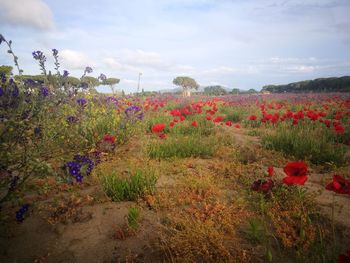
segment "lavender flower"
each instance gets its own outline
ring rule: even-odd
[[[84,71],[84,75],[87,73],[92,73],[93,71],[93,69],[91,67],[87,66]]]
[[[86,99],[82,98],[81,98],[77,100],[78,105],[82,107],[85,107],[87,103]]]
[[[107,79],[106,74],[105,76],[102,72],[98,78],[99,79],[103,82]]]
[[[63,78],[67,78],[69,74],[70,73],[66,70],[64,70],[63,73]]]
[[[48,88],[44,87],[43,86],[40,90],[40,95],[43,97],[47,97],[49,95],[49,91]]]
[[[70,124],[72,124],[77,122],[80,120],[75,116],[68,116],[66,119],[66,121]]]
[[[16,219],[18,223],[19,223],[23,222],[25,213],[28,211],[29,205],[30,204],[26,204],[22,205],[20,209],[16,212]]]
[[[4,92],[3,88],[1,86],[0,88],[0,97],[3,96]]]
[[[135,105],[129,106],[131,107],[126,108],[125,113],[129,120],[130,119],[134,121],[137,120],[142,120],[144,116],[144,113],[143,113],[141,108]]]
[[[73,161],[68,162],[64,167],[68,168],[68,172],[71,176],[75,178],[77,182],[81,183],[84,175],[86,176],[90,175],[95,165],[93,161],[89,158],[85,156],[78,155],[74,156],[74,157]]]
[[[5,42],[5,39],[1,33],[0,35],[0,45],[4,40]]]
[[[43,52],[39,51],[34,51],[33,53],[32,51],[33,58],[36,60],[43,60],[44,62],[46,61],[46,57],[44,56]]]
[[[1,82],[4,83],[6,82],[7,78],[6,79],[6,74],[2,73],[1,74]]]
[[[55,58],[58,54],[58,50],[56,49],[52,49],[53,55]]]

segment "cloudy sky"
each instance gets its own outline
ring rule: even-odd
[[[0,0],[0,32],[7,39],[13,40],[13,48],[19,57],[19,62],[26,74],[39,74],[39,69],[31,55],[33,50],[42,50],[48,58],[48,68],[53,69],[51,48],[58,48],[62,69],[66,69],[74,76],[80,77],[86,65],[95,69],[91,76],[97,76],[101,73],[122,79],[117,88],[130,92],[136,91],[139,72],[142,72],[141,87],[147,90],[157,90],[173,88],[172,81],[177,75],[187,75],[195,78],[200,85],[221,85],[231,88],[249,89],[253,88],[259,90],[265,84],[280,84],[320,77],[350,75],[350,0],[138,0],[98,0]],[[0,64],[12,64],[11,57],[6,52],[5,45],[0,45]]]

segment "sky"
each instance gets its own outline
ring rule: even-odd
[[[96,77],[102,72],[108,77],[115,77],[121,80],[115,89],[133,93],[137,90],[139,73],[142,73],[140,80],[140,88],[146,91],[170,89],[175,88],[171,81],[178,76],[191,76],[202,86],[217,85],[245,90],[252,89],[260,90],[265,84],[284,84],[297,81],[317,78],[350,75],[350,0],[127,0],[68,0],[0,0],[0,33],[8,40],[13,40],[13,50],[19,58],[19,63],[25,74],[40,74],[39,66],[32,56],[33,51],[40,50],[44,52],[47,58],[47,69],[54,71],[53,59],[51,53],[52,48],[58,49],[62,70],[68,70],[72,76],[81,77],[86,66],[92,66],[93,72],[89,75]],[[12,59],[4,45],[0,44],[0,65],[13,65]],[[104,88],[99,91],[110,91]]]

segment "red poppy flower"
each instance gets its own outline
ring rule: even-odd
[[[152,130],[153,133],[159,133],[163,131],[166,127],[164,124],[161,123],[153,125]]]
[[[222,121],[223,119],[223,117],[221,116],[217,116],[214,120],[213,118],[213,122],[217,123]]]
[[[110,143],[114,143],[116,139],[116,137],[112,135],[106,135],[103,137],[103,141],[106,142]]]
[[[169,126],[172,127],[174,126],[174,122],[170,122]]]
[[[336,193],[342,194],[346,194],[350,195],[350,182],[344,178],[338,175],[333,175],[333,181],[329,183],[326,187],[327,190],[333,191]]]
[[[198,127],[198,123],[195,121],[193,121],[191,125],[191,126],[196,127]]]
[[[307,174],[306,176],[308,169],[307,164],[303,162],[292,162],[287,164],[284,168],[284,172],[288,175],[284,178],[283,177],[283,182],[288,185],[304,185],[305,183],[308,179]]]
[[[267,180],[259,179],[252,184],[251,188],[253,191],[264,192],[262,193],[267,193],[273,188],[274,184],[273,180],[269,179]]]
[[[350,250],[348,250],[347,249],[346,254],[343,254],[339,255],[338,259],[338,263],[349,263],[350,261]]]
[[[184,116],[180,116],[180,121],[184,121],[186,118]]]
[[[335,131],[337,134],[341,134],[345,132],[345,128],[343,126],[339,125],[338,125],[336,126],[335,127]]]
[[[227,122],[226,120],[226,124],[225,122],[226,126],[232,126],[232,122],[228,120]]]
[[[274,168],[271,166],[269,166],[267,170],[269,176],[273,176],[274,172]]]
[[[241,128],[240,124],[236,123],[238,124],[234,124],[234,127],[239,129],[240,128]]]
[[[209,115],[207,115],[206,118],[206,120],[211,120],[211,116]]]
[[[252,115],[250,117],[249,115],[249,120],[254,121],[258,118],[256,117],[258,116]]]

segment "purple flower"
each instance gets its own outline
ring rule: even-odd
[[[69,73],[67,70],[64,70],[63,72],[63,76],[64,78],[68,77]]]
[[[91,67],[87,66],[84,71],[84,74],[88,73],[92,73],[93,71],[93,69]]]
[[[127,108],[126,107],[125,113],[129,119],[134,120],[142,120],[144,116],[144,113],[143,113],[141,108],[135,105],[133,105]]]
[[[4,92],[3,88],[1,86],[0,88],[0,97],[3,96]]]
[[[22,205],[18,211],[16,213],[16,219],[18,223],[19,223],[23,222],[25,213],[28,211],[29,205],[30,204],[26,204]]]
[[[0,45],[4,40],[5,42],[5,39],[1,33],[0,35]]]
[[[82,107],[85,107],[87,103],[86,99],[82,98],[81,98],[77,100],[78,105]]]
[[[58,50],[56,49],[52,49],[53,55],[54,56],[56,57],[58,54]]]
[[[6,74],[2,73],[1,74],[1,82],[4,83],[6,82],[7,78],[6,79]]]
[[[47,97],[49,95],[49,91],[48,88],[44,87],[43,86],[40,90],[40,95],[43,97]]]
[[[38,127],[34,128],[34,134],[36,137],[40,137],[42,135],[42,131],[41,127]]]
[[[105,81],[107,79],[106,74],[105,76],[102,72],[98,78],[99,79],[102,81]]]
[[[80,120],[75,116],[68,116],[66,119],[66,121],[70,124],[72,124],[77,122]]]
[[[39,60],[46,61],[46,57],[44,56],[43,52],[39,51],[36,51],[32,52],[33,57],[35,60]]]

